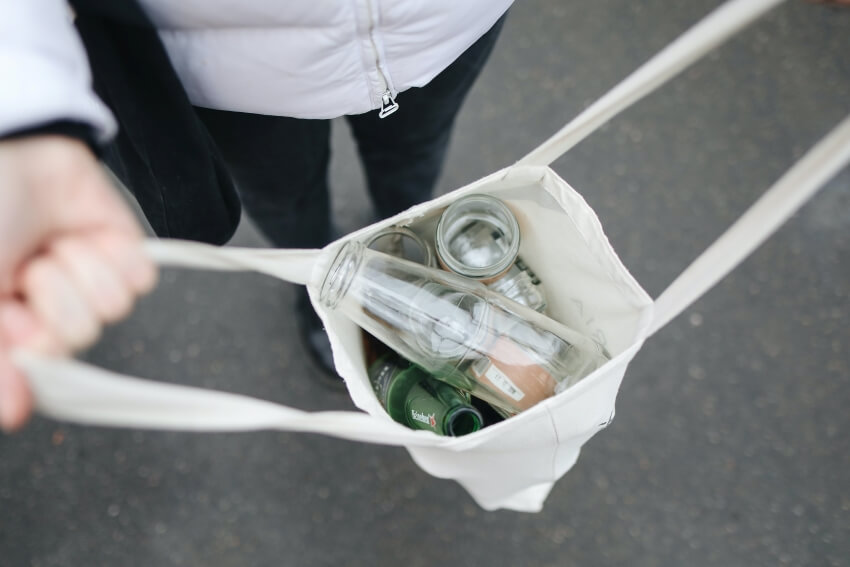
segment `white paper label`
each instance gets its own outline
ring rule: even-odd
[[[503,372],[501,370],[491,363],[484,374],[489,381],[514,400],[519,401],[525,397],[525,393]]]

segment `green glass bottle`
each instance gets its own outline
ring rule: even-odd
[[[408,362],[395,353],[387,353],[380,357],[369,367],[369,376],[373,387],[380,401],[391,417],[396,421],[414,429],[422,429],[449,436],[462,436],[480,429],[483,421],[480,411],[470,404],[468,394],[436,379],[419,367]]]

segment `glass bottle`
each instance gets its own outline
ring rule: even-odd
[[[480,281],[498,293],[542,313],[546,308],[546,298],[540,281],[518,256],[521,238],[519,225],[515,216],[503,201],[489,195],[473,194],[457,200],[444,211],[437,225],[435,241],[437,255],[440,265],[448,270]]]
[[[591,339],[532,310],[507,300],[478,282],[447,272],[416,264],[368,249],[358,242],[349,242],[342,247],[325,272],[319,299],[328,308],[342,311],[364,329],[401,355],[437,378],[474,395],[510,414],[524,410],[577,382],[607,360],[600,345]],[[558,335],[547,329],[557,327]]]
[[[387,353],[382,356],[369,367],[368,373],[373,387],[382,405],[394,420],[411,428],[431,431],[441,435],[460,436],[479,430],[484,422],[480,412],[470,404],[469,395],[431,376],[421,368],[406,361],[394,353]]]

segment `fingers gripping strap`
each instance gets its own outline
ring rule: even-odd
[[[161,265],[166,266],[227,271],[255,271],[297,284],[308,284],[315,263],[322,251],[314,249],[264,249],[225,247],[219,247],[195,242],[165,239],[161,240],[150,239],[145,243],[145,247],[150,256]]]
[[[41,414],[57,419],[92,425],[187,431],[226,431],[231,432],[270,429],[320,433],[346,439],[391,445],[432,446],[439,440],[425,432],[415,432],[392,421],[360,412],[306,412],[261,400],[229,393],[138,379],[110,372],[81,362],[46,357],[17,351],[14,356],[16,364],[28,377],[37,409]],[[295,283],[304,284],[308,282],[321,251],[223,248],[193,242],[172,240],[149,240],[145,245],[148,252],[160,265],[230,271],[252,270]]]
[[[320,433],[345,439],[391,445],[424,446],[434,445],[439,440],[429,433],[413,431],[387,419],[382,419],[358,412],[305,412],[288,407],[236,394],[131,378],[75,361],[53,359],[19,351],[14,355],[16,364],[27,373],[39,413],[55,419],[90,425],[185,431],[234,432],[261,430],[283,430]]]
[[[306,412],[250,397],[128,377],[76,361],[51,358],[17,351],[14,355],[16,365],[27,375],[35,400],[36,408],[41,414],[57,419],[92,425],[188,431],[246,431],[270,429],[320,433],[346,439],[391,445],[430,446],[440,440],[424,432],[415,432],[392,421],[360,412]],[[252,270],[295,283],[307,284],[321,251],[223,248],[193,242],[172,240],[149,240],[145,245],[149,254],[161,265],[229,271]]]
[[[522,165],[547,165],[551,163],[619,113],[662,85],[739,31],[784,0],[732,0],[721,6],[674,41],[575,118],[549,139],[518,162]]]
[[[705,293],[751,253],[775,231],[826,183],[850,162],[850,115],[814,147],[781,178],[734,224],[711,246],[700,256],[663,292],[655,303],[654,318],[648,334],[653,334]]]

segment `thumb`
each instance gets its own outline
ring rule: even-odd
[[[33,403],[32,395],[25,376],[16,366],[11,357],[11,350],[17,346],[16,339],[23,344],[25,339],[31,341],[36,335],[37,329],[34,325],[34,320],[25,316],[25,310],[19,305],[13,302],[5,301],[0,296],[0,429],[8,432],[19,428],[25,423],[30,415]]]
[[[16,368],[11,359],[10,354],[4,345],[0,344],[0,429],[9,432],[19,428],[27,421],[33,405],[32,395],[23,374]]]

